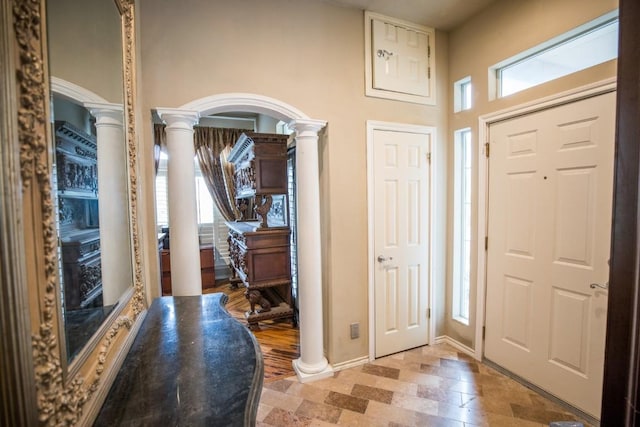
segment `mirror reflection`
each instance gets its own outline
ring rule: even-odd
[[[133,281],[127,183],[128,179],[123,106],[123,85],[121,19],[116,2],[108,0],[51,0],[46,3],[51,83],[55,173],[54,186],[57,190],[60,284],[67,361],[71,362],[82,350],[112,312]]]

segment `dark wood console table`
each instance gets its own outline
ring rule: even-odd
[[[224,308],[227,298],[223,293],[187,297],[162,297],[155,299],[96,420],[94,426],[153,425],[176,426],[255,426],[256,413],[262,388],[264,369],[261,351],[252,333],[238,321],[232,318]]]

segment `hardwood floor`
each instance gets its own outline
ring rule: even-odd
[[[295,375],[292,366],[292,361],[299,357],[299,329],[293,326],[289,319],[279,319],[275,320],[260,322],[260,330],[253,331],[261,348],[264,359],[265,383],[280,380]],[[246,324],[244,314],[249,308],[249,304],[244,295],[245,289],[241,287],[234,289],[225,283],[209,289],[204,293],[221,292],[227,294],[229,298],[226,308],[233,317]]]

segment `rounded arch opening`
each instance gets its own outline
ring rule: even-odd
[[[187,110],[196,111],[202,116],[218,114],[232,111],[264,114],[283,121],[288,122],[293,120],[310,119],[307,115],[298,109],[282,101],[265,96],[255,94],[243,93],[226,93],[206,97],[187,103],[180,107],[181,110]]]
[[[108,101],[99,95],[85,88],[57,77],[51,76],[51,91],[56,95],[71,102],[84,106],[85,103],[101,103],[108,104]]]
[[[204,97],[187,103],[176,109],[155,109],[163,121],[172,118],[174,130],[191,129],[200,117],[233,112],[241,112],[263,114],[288,123],[294,132],[298,148],[295,162],[298,172],[295,177],[298,208],[297,236],[299,276],[298,293],[306,296],[299,298],[300,358],[293,361],[293,367],[300,380],[305,382],[327,377],[333,374],[333,369],[324,355],[323,344],[322,273],[318,257],[321,252],[318,150],[319,132],[327,125],[325,121],[311,118],[299,109],[282,101],[262,95],[246,93],[225,93]],[[174,142],[178,142],[179,132],[173,132]]]

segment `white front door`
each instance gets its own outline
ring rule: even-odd
[[[379,357],[411,348],[428,344],[428,324],[427,311],[429,284],[429,223],[430,177],[429,156],[431,134],[402,132],[385,130],[373,130],[373,209],[374,240],[372,260],[374,267],[374,278],[375,356]]]
[[[489,193],[485,357],[596,418],[600,418],[607,303],[607,290],[590,287],[591,283],[603,284],[607,281],[611,226],[615,116],[615,93],[608,93],[490,125]]]

